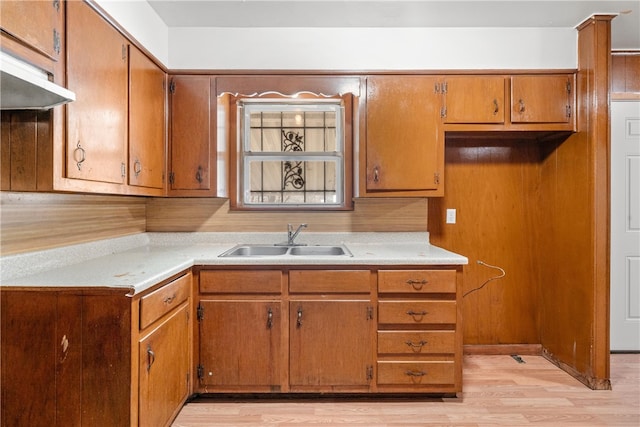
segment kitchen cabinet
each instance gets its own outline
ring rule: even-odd
[[[215,78],[207,76],[175,75],[171,77],[170,90],[170,135],[169,182],[169,194],[176,196],[216,196],[216,125],[217,105],[215,95]]]
[[[67,426],[72,425],[95,426],[152,426],[169,425],[190,393],[188,375],[191,361],[190,344],[191,329],[188,316],[191,294],[191,273],[186,273],[157,285],[154,290],[141,295],[129,296],[126,289],[73,288],[65,290],[51,288],[15,289],[4,287],[1,291],[0,381],[2,397],[1,422],[3,426]]]
[[[367,77],[366,120],[366,144],[363,150],[364,157],[361,161],[364,176],[361,175],[361,182],[365,185],[361,189],[361,195],[370,197],[407,196],[437,196],[443,194],[444,140],[440,124],[440,96],[436,91],[438,80],[435,76],[401,75],[376,75]]]
[[[294,270],[289,272],[289,280],[291,297],[289,313],[290,361],[290,391],[368,391],[370,383],[373,378],[373,358],[370,350],[373,342],[372,328],[375,322],[372,304],[370,300],[370,272],[366,270],[359,271],[321,270]]]
[[[63,13],[64,3],[60,0],[32,1],[4,1],[0,2],[0,26],[4,33],[24,46],[51,60],[58,61],[63,51]]]
[[[77,100],[67,105],[67,138],[66,177],[70,178],[119,184],[126,183],[128,116],[128,41],[86,3],[77,1],[67,2],[67,68],[68,88],[76,93]]]
[[[164,188],[166,132],[167,127],[165,110],[166,100],[166,73],[134,46],[129,47],[129,136],[128,181],[129,185],[161,190]]]
[[[501,76],[481,75],[470,75],[466,76],[445,76],[440,83],[440,90],[442,94],[442,107],[441,114],[443,123],[470,124],[486,123],[491,124],[503,124],[505,120],[505,110],[504,106],[505,94],[505,78]]]
[[[199,346],[198,374],[200,391],[232,391],[253,392],[276,391],[281,387],[283,369],[282,360],[283,352],[286,348],[282,342],[282,303],[280,299],[283,279],[282,274],[279,270],[213,270],[200,272],[200,300],[198,306]]]
[[[552,124],[550,123],[568,124],[572,123],[574,113],[573,102],[575,83],[572,75],[551,74],[549,75],[515,75],[510,77],[511,85],[511,123]]]
[[[457,270],[382,270],[378,271],[377,391],[412,392],[422,392],[437,391],[447,393],[456,393],[462,391],[462,332],[460,326],[460,295],[456,281]]]

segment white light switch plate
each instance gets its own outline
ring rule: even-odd
[[[456,209],[447,209],[446,212],[446,223],[449,224],[455,224],[456,222]]]

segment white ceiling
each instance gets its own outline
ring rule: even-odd
[[[604,13],[620,14],[612,22],[612,49],[640,49],[640,1],[612,1],[570,0],[553,1],[537,0],[500,0],[496,1],[474,0],[277,0],[146,0],[168,27],[370,27],[562,27],[573,28],[593,14]]]

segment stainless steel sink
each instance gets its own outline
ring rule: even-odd
[[[287,255],[298,256],[352,256],[351,252],[343,245],[322,245],[300,246],[265,245],[257,244],[247,244],[243,245],[238,245],[218,256],[223,257],[271,257]]]

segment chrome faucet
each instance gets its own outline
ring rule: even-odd
[[[303,244],[296,244],[294,241],[297,236],[301,231],[303,228],[307,228],[308,224],[304,223],[299,225],[295,231],[294,233],[292,224],[288,224],[287,226],[288,234],[287,245],[291,246],[300,245],[305,245]]]

